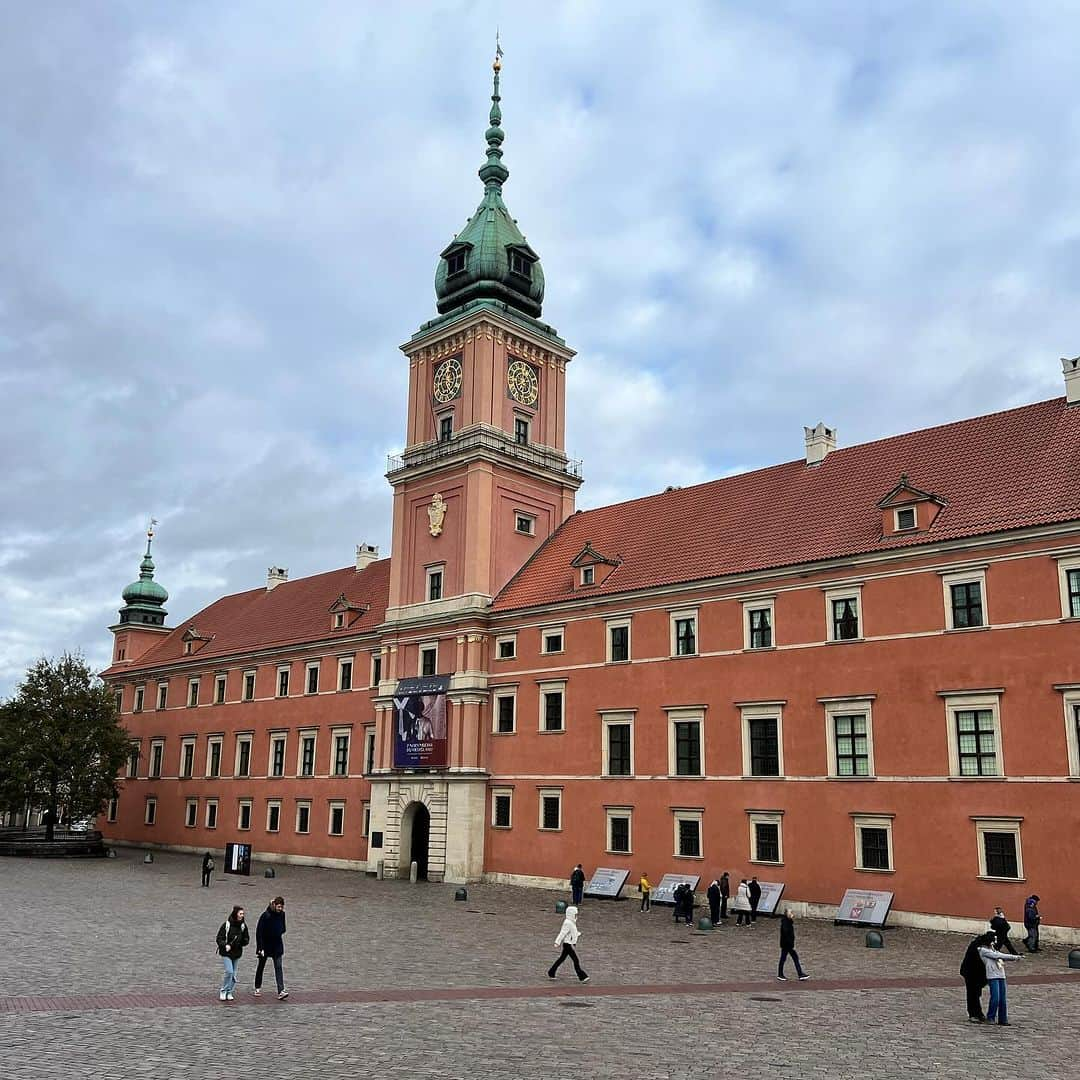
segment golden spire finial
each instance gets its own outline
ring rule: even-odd
[[[503,53],[500,42],[500,33],[497,26],[496,41],[496,45],[495,58],[493,64],[493,70],[497,73],[501,71],[501,60]]]

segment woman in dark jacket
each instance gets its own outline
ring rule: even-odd
[[[205,851],[202,861],[202,879],[201,883],[203,887],[209,887],[212,873],[215,867],[215,863],[210,851]]]
[[[238,962],[245,946],[249,944],[250,939],[248,929],[246,925],[244,908],[238,905],[233,907],[231,914],[219,929],[216,938],[219,955],[222,959],[224,970],[224,978],[218,999],[231,1002],[234,998]]]
[[[255,977],[254,994],[260,996],[264,969],[268,958],[273,962],[279,1000],[284,1000],[289,996],[284,984],[282,959],[284,951],[283,936],[286,932],[285,903],[283,896],[276,896],[259,918],[256,929],[256,942],[258,961]]]
[[[714,879],[708,888],[707,893],[710,910],[710,917],[714,927],[719,925],[720,921],[720,914],[721,894],[719,881]]]
[[[968,946],[960,967],[960,973],[964,980],[966,988],[968,1018],[971,1023],[985,1023],[985,1018],[981,1001],[981,994],[988,981],[983,960],[977,949],[993,942],[996,935],[992,932],[987,932],[976,937]]]

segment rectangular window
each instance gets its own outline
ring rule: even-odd
[[[250,701],[254,699],[255,691],[255,681],[256,675],[255,671],[249,671],[244,673],[243,680],[243,701]]]
[[[287,697],[289,693],[289,687],[290,667],[284,667],[278,669],[278,679],[277,696],[282,697]]]
[[[319,687],[319,664],[310,664],[306,670],[306,694],[317,694]]]
[[[141,686],[135,688],[134,705],[133,711],[139,713],[143,711],[144,704],[145,688]]]
[[[449,442],[453,433],[453,414],[441,416],[439,422],[439,440],[442,442]]]
[[[314,771],[316,744],[316,736],[312,734],[303,734],[300,740],[300,755],[298,775],[304,777],[310,777],[314,775]]]
[[[365,730],[364,755],[365,765],[365,773],[370,774],[374,772],[375,766],[375,744],[376,730],[374,726],[367,726]]]
[[[608,808],[607,813],[607,851],[616,854],[631,854],[631,811],[627,808]]]
[[[630,624],[626,622],[608,623],[608,661],[612,663],[627,662],[630,658]]]
[[[181,746],[180,778],[191,778],[193,771],[195,748],[195,739],[183,739]]]
[[[540,819],[539,828],[543,830],[556,831],[561,829],[561,803],[562,795],[560,791],[540,791]]]
[[[114,699],[115,709],[118,714],[122,712],[123,694],[123,689],[117,689],[114,694]]]
[[[215,704],[225,703],[227,678],[225,674],[218,674],[215,679]]]
[[[372,656],[371,679],[371,684],[374,688],[378,689],[381,679],[382,666],[380,653],[376,653]]]
[[[443,595],[443,571],[441,570],[429,570],[427,575],[428,581],[428,601],[434,601],[441,600]]]
[[[758,649],[773,648],[773,628],[774,604],[772,600],[744,601],[744,648],[749,650]]]
[[[580,582],[582,586],[592,586],[595,582],[595,566],[584,566],[580,568]]]
[[[185,828],[195,828],[197,823],[197,810],[198,806],[197,799],[187,799],[185,805]]]
[[[242,831],[250,830],[251,826],[252,812],[252,804],[251,800],[240,800],[238,804],[238,829]]]
[[[250,735],[236,737],[235,777],[250,777],[250,766],[252,739]]]
[[[512,791],[508,789],[501,790],[495,789],[492,793],[492,827],[507,829],[512,828]]]
[[[437,672],[437,647],[422,647],[420,650],[420,675],[424,677],[429,676],[434,676]]]
[[[340,733],[334,735],[334,776],[348,776],[350,734],[346,733]]]
[[[993,709],[960,709],[955,712],[957,754],[960,776],[998,776],[996,742],[996,730]]]
[[[1080,687],[1064,693],[1064,700],[1068,757],[1069,761],[1069,775],[1073,777],[1080,777]]]
[[[507,635],[496,639],[496,655],[499,660],[516,658],[516,635]]]
[[[205,824],[207,829],[216,829],[218,824],[218,802],[215,798],[206,801]]]
[[[1080,618],[1080,568],[1066,570],[1066,579],[1067,603],[1066,607],[1067,617]]]
[[[831,600],[831,641],[857,640],[860,636],[859,625],[859,602],[857,596],[849,596]]]
[[[833,718],[834,743],[836,768],[835,775],[842,777],[869,776],[871,772],[870,768],[869,743],[867,717],[863,714],[835,714]]]
[[[149,769],[148,776],[151,778],[160,778],[162,774],[162,769],[164,753],[164,740],[154,740],[151,744]]]
[[[267,814],[266,831],[269,833],[277,833],[280,828],[280,821],[281,805],[279,801],[269,801],[267,804]]]
[[[329,806],[329,834],[333,836],[342,836],[344,833],[344,822],[345,804],[342,802],[331,802]]]
[[[605,774],[611,776],[632,776],[632,723],[628,721],[604,721],[604,726],[607,738],[606,752],[607,764]]]
[[[270,742],[270,777],[283,777],[285,773],[285,764],[287,735],[272,735]]]
[[[696,626],[697,618],[696,613],[687,612],[683,613],[675,613],[671,615],[673,638],[672,656],[688,656],[697,654],[697,631]]]
[[[301,834],[307,834],[310,830],[310,803],[306,802],[298,802],[296,809],[296,833]]]
[[[144,823],[149,826],[154,825],[156,821],[157,799],[150,797],[146,799],[144,814]]]
[[[515,514],[515,531],[522,534],[531,536],[535,534],[535,517],[520,513]]]
[[[106,820],[111,823],[116,823],[118,812],[118,798],[115,796],[109,799],[107,807]]]
[[[514,436],[515,442],[519,445],[527,445],[529,442],[529,422],[522,418],[515,418],[514,425]]]
[[[889,833],[885,828],[864,826],[859,828],[859,849],[861,857],[860,869],[885,870],[890,870]]]
[[[702,820],[700,811],[675,812],[675,849],[674,854],[679,857],[690,858],[702,858],[701,829]]]
[[[701,742],[702,723],[697,720],[674,721],[675,763],[675,775],[684,776],[698,776],[702,775]]]
[[[339,629],[345,627],[345,613],[340,611],[334,614],[333,625],[333,629]]]
[[[774,717],[755,717],[748,720],[750,745],[750,776],[780,776],[778,720]]]
[[[542,631],[542,653],[546,654],[561,653],[564,648],[564,632],[562,628],[550,628]]]
[[[126,768],[126,776],[129,778],[137,778],[140,755],[140,743],[134,740],[130,745]]]
[[[774,864],[783,864],[782,828],[782,814],[774,811],[749,811],[748,815],[750,839],[750,862]]]
[[[895,529],[898,531],[910,530],[915,528],[917,523],[916,510],[912,507],[895,509]]]
[[[371,810],[370,803],[362,803],[362,820],[361,833],[362,837],[367,838],[370,834]]]
[[[500,694],[495,697],[496,709],[496,722],[495,731],[499,734],[510,734],[515,732],[516,695],[512,694]]]
[[[188,707],[195,707],[198,705],[199,693],[199,678],[189,680]]]
[[[981,582],[974,581],[949,585],[950,595],[952,627],[958,629],[984,626]]]
[[[338,672],[339,673],[338,686],[339,691],[346,691],[351,690],[352,684],[352,679],[353,659],[339,659]]]
[[[208,739],[207,748],[207,759],[206,776],[210,778],[215,778],[220,777],[221,772],[222,739],[219,735]]]
[[[561,732],[564,728],[564,695],[562,690],[545,690],[541,693],[542,709],[542,723],[541,730],[548,732]]]
[[[168,682],[162,682],[158,684],[157,693],[157,710],[165,710],[167,706]]]
[[[986,877],[1015,878],[1019,877],[1015,835],[1010,832],[992,832],[988,831],[983,833],[985,849]]]

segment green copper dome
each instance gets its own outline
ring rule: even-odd
[[[168,591],[153,579],[155,565],[151,556],[151,548],[153,533],[152,527],[147,534],[148,538],[146,551],[140,566],[139,580],[128,585],[123,591],[122,596],[125,606],[119,611],[121,623],[135,623],[161,626],[167,613],[162,606],[168,599]]]
[[[501,125],[499,84],[501,64],[496,57],[490,124],[485,136],[488,144],[486,163],[478,171],[484,186],[484,197],[477,210],[462,230],[441,254],[435,280],[438,312],[443,314],[476,299],[492,299],[501,301],[533,317],[540,316],[544,290],[544,278],[538,255],[531,249],[502,200],[502,186],[510,174],[501,159],[504,134]]]

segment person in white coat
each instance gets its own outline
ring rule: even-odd
[[[1018,955],[998,951],[992,944],[995,935],[991,932],[984,936],[985,944],[978,948],[978,952],[984,963],[990,991],[990,999],[987,1011],[987,1021],[992,1023],[996,1019],[1000,1026],[1009,1026],[1007,1014],[1005,962],[1018,961],[1022,958]]]
[[[580,982],[584,983],[589,981],[589,976],[581,967],[574,947],[580,938],[581,932],[577,925],[578,908],[570,905],[565,911],[565,918],[560,931],[554,943],[555,948],[561,948],[561,955],[550,968],[547,973],[549,978],[555,979],[559,966],[568,958],[572,961],[575,971]]]
[[[752,927],[750,898],[747,880],[742,878],[738,886],[733,909],[736,913],[738,926],[747,925]]]

